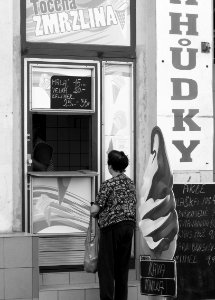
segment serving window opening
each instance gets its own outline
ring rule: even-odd
[[[32,114],[33,141],[32,150],[32,156],[33,162],[32,171],[66,171],[89,170],[96,169],[92,162],[92,117],[89,115],[58,115]],[[41,170],[39,164],[35,163],[39,161],[41,164]]]

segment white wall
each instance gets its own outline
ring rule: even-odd
[[[20,214],[21,210],[21,174],[20,170],[21,158],[20,117],[20,111],[21,107],[20,103],[21,99],[20,92],[20,62],[19,39],[19,21],[20,17],[19,10],[19,0],[10,0],[6,1],[0,1],[0,9],[1,13],[0,26],[1,45],[0,48],[0,89],[1,93],[0,100],[0,135],[1,139],[0,154],[0,232],[12,232],[14,226],[16,230],[20,230],[21,218]],[[18,214],[18,221],[13,222],[13,209],[15,209],[16,215]]]
[[[143,176],[150,152],[151,129],[157,124],[156,95],[156,17],[155,0],[136,0],[136,50],[137,54],[136,77],[136,150],[136,175],[137,197],[139,199],[140,192],[143,182]],[[139,281],[139,255],[144,254],[142,250],[142,241],[137,223],[136,230],[136,262],[137,278]],[[141,295],[138,299],[147,300],[152,298],[150,297]],[[153,297],[154,300],[161,299],[158,297]]]

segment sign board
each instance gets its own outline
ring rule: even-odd
[[[130,46],[130,0],[54,0],[26,0],[26,41],[34,43],[43,43],[76,44]]]
[[[214,298],[215,292],[215,218],[215,184],[174,184],[173,190],[175,195],[176,203],[176,209],[178,214],[179,224],[179,231],[175,256],[175,258],[177,265],[178,289],[179,299],[186,299],[186,295],[189,294],[192,299],[210,299],[210,297]]]
[[[140,258],[140,276],[141,290],[141,294],[145,295],[149,295],[153,296],[158,295],[165,297],[171,296],[172,297],[176,297],[177,292],[176,271],[176,262],[173,260],[162,260],[150,259],[150,257],[141,255]]]
[[[170,164],[173,170],[213,170],[213,99],[212,88],[213,54],[213,13],[213,1],[179,0],[156,0],[157,47],[157,124],[161,129],[164,134],[167,149],[169,154]]]
[[[51,109],[71,109],[90,110],[92,109],[91,86],[91,77],[63,76],[55,76],[57,75],[51,77],[51,92],[50,90],[51,96]]]

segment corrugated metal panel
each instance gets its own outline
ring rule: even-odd
[[[72,265],[83,265],[84,258],[85,242],[85,235],[81,236],[67,236],[39,237],[39,266],[49,266]]]

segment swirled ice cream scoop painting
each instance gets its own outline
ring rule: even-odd
[[[153,128],[151,135],[151,151],[147,167],[144,174],[140,195],[140,205],[139,210],[140,220],[139,225],[143,238],[143,255],[149,255],[154,259],[172,259],[175,253],[176,247],[177,236],[179,228],[178,222],[178,218],[176,210],[176,204],[173,191],[173,177],[169,163],[166,150],[165,143],[162,132],[158,126]]]

